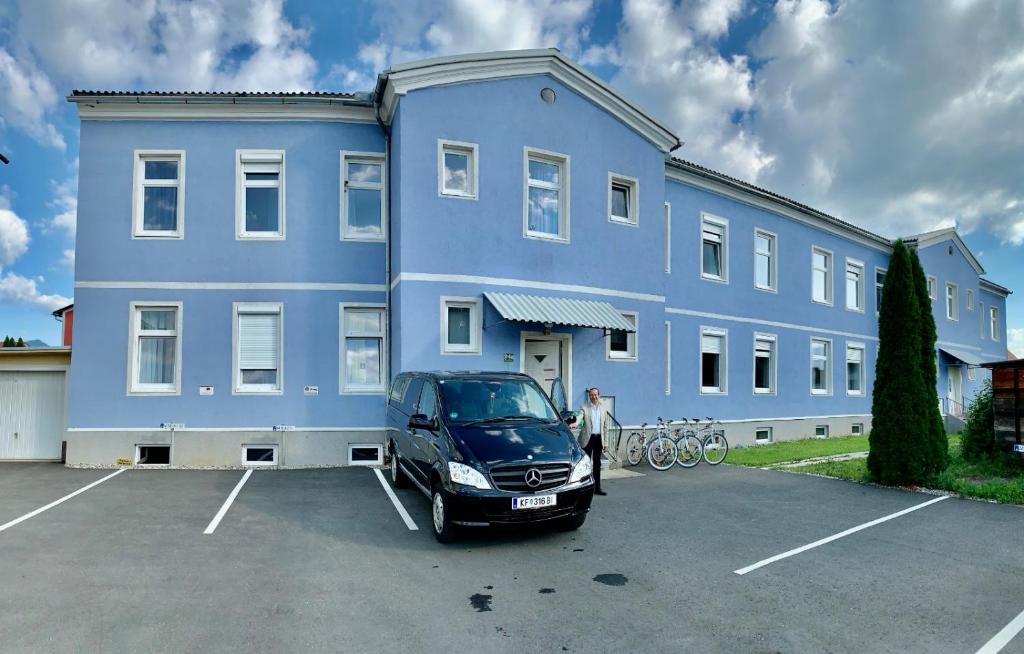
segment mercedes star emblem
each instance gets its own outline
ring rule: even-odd
[[[537,468],[529,468],[525,474],[525,480],[527,485],[532,488],[538,487],[542,481],[542,474]]]

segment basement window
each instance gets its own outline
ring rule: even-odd
[[[863,423],[854,423],[851,428],[851,435],[859,435],[863,434]]]
[[[136,465],[170,465],[170,445],[140,445],[136,445]]]
[[[828,438],[829,434],[829,429],[828,425],[819,425],[815,427],[815,438]]]
[[[769,428],[759,428],[755,430],[755,443],[768,443],[772,442],[772,428],[768,427]]]
[[[250,466],[273,466],[278,464],[278,445],[274,444],[254,445],[243,445],[242,460],[243,465]]]
[[[348,451],[348,465],[356,466],[360,465],[364,466],[383,465],[383,447],[379,444],[354,444],[349,446]]]

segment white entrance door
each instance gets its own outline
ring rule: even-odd
[[[0,460],[39,459],[60,459],[64,425],[64,372],[23,372],[1,371],[0,376]]]
[[[947,387],[948,413],[957,416],[961,416],[963,412],[962,401],[962,381],[961,368],[958,366],[949,366],[947,369],[948,374],[947,379]]]
[[[525,372],[535,379],[545,392],[550,395],[552,383],[556,378],[561,377],[561,340],[525,340],[524,367]]]

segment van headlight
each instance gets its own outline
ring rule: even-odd
[[[575,483],[580,482],[590,475],[592,472],[592,464],[590,456],[584,456],[574,467],[569,480],[569,483]]]
[[[474,487],[480,489],[487,490],[491,488],[485,477],[477,470],[467,465],[450,461],[448,464],[451,480],[457,484]]]

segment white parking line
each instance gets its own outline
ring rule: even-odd
[[[976,654],[996,654],[1002,650],[1014,637],[1024,629],[1024,610],[1008,624],[982,647]]]
[[[0,526],[0,533],[18,524],[44,512],[118,475],[124,472],[128,468],[122,468],[67,495],[44,506]]]
[[[860,525],[808,544],[768,558],[733,572],[738,575],[744,575],[759,568],[834,541],[857,532],[918,510],[947,499],[950,496],[941,496],[936,498],[869,522]]]
[[[375,468],[373,470],[388,496],[399,514],[405,523],[409,530],[418,530],[418,528],[390,486],[379,469]]]
[[[248,469],[229,495],[217,513],[204,531],[205,535],[213,534],[215,530],[237,496],[244,485],[252,474],[253,470]]]

